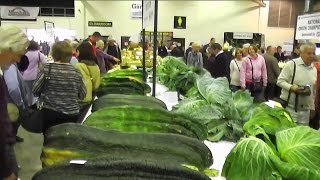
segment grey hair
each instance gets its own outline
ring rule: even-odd
[[[29,45],[29,41],[26,34],[19,28],[15,26],[9,25],[5,26],[1,26],[0,29],[0,53],[6,51],[11,51],[15,53],[25,50]]]
[[[103,40],[100,40],[96,42],[96,47],[98,48],[103,47],[105,43],[104,42]]]
[[[73,50],[76,50],[78,48],[79,44],[78,42],[74,41],[73,41],[69,44],[71,44]]]
[[[316,49],[316,47],[314,43],[309,43],[311,42],[301,45],[300,50],[299,48],[300,52],[304,52],[308,49]]]

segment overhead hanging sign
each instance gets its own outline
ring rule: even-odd
[[[24,7],[6,6],[2,6],[0,7],[1,11],[1,19],[9,19],[16,20],[14,19],[21,20],[29,20],[36,19],[39,13],[39,7]]]
[[[142,18],[142,2],[140,1],[135,2],[131,3],[131,7],[130,10],[131,18]]]
[[[182,16],[174,16],[174,29],[186,29],[186,17]]]
[[[91,27],[112,27],[112,22],[108,22],[96,21],[88,21],[88,26]]]
[[[253,39],[253,33],[239,32],[234,32],[233,35],[233,39]]]
[[[53,22],[45,21],[44,22],[44,23],[46,34],[48,38],[54,38],[55,34],[54,33],[54,23]]]
[[[155,2],[152,0],[144,0],[143,7],[143,27],[144,29],[150,26],[153,26],[155,11]]]
[[[316,39],[320,38],[320,13],[316,13],[314,14],[307,14],[298,16],[297,21],[296,31],[295,38],[297,40],[305,40]]]

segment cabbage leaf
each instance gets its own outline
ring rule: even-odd
[[[320,132],[305,126],[302,126],[293,128],[281,131],[276,134],[277,147],[280,154],[280,158],[284,161],[293,164],[306,167],[306,168],[315,170],[320,171]]]

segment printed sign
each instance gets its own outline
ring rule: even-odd
[[[108,22],[96,21],[88,21],[88,26],[91,27],[112,27],[112,22]]]
[[[174,16],[174,29],[186,29],[186,17],[180,16]]]
[[[28,20],[31,19],[36,19],[39,13],[39,7],[24,7],[6,6],[2,6],[0,7],[1,11],[1,19],[19,19],[17,20],[24,19]]]
[[[234,32],[233,35],[233,39],[253,39],[253,33],[239,32]]]
[[[131,3],[131,8],[130,8],[131,10],[130,15],[131,13],[131,18],[142,18],[142,2],[140,1],[135,2]]]
[[[297,40],[302,40],[319,39],[320,37],[320,13],[316,13],[314,14],[307,14],[298,16],[297,21],[296,31],[295,38]]]
[[[293,50],[293,40],[288,40],[290,41],[286,41],[283,43],[282,50],[283,52],[287,52],[285,54],[285,56],[290,56]]]

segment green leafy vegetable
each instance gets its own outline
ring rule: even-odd
[[[243,120],[248,120],[248,117],[250,117],[250,113],[248,113],[252,107],[253,101],[254,98],[253,98],[248,90],[244,91],[237,91],[231,96],[233,96],[233,100],[236,108],[240,116]]]
[[[228,179],[233,180],[233,179],[240,180],[263,180],[261,179],[269,180],[273,180],[282,179],[279,173],[276,169],[269,157],[269,156],[273,155],[273,152],[269,146],[261,140],[257,138],[253,137],[248,137],[250,138],[241,139],[237,144],[231,151],[227,158],[222,171],[222,175]]]
[[[255,125],[254,135],[239,141],[228,156],[223,168],[222,175],[229,179],[276,179],[299,180],[316,180],[320,179],[320,132],[305,126],[295,127],[280,131],[276,133],[276,145],[272,144],[267,134],[259,125]],[[264,135],[264,141],[255,137],[257,135]]]
[[[290,115],[285,109],[276,107],[272,108],[263,103],[256,107],[250,119],[244,124],[243,129],[250,135],[254,135],[255,133],[255,126],[257,125],[264,129],[264,130],[267,134],[274,135],[279,131],[293,127],[295,127],[295,124]]]
[[[306,167],[310,169],[316,170],[320,171],[320,132],[312,129],[308,127],[300,126],[302,127],[297,127],[278,132],[276,135],[277,141],[277,147],[280,154],[280,158],[286,162]]]
[[[271,155],[270,158],[274,165],[280,173],[283,178],[290,180],[319,180],[320,178],[320,171],[318,171],[301,166],[294,164],[287,163],[280,160],[280,158],[274,155]]]

